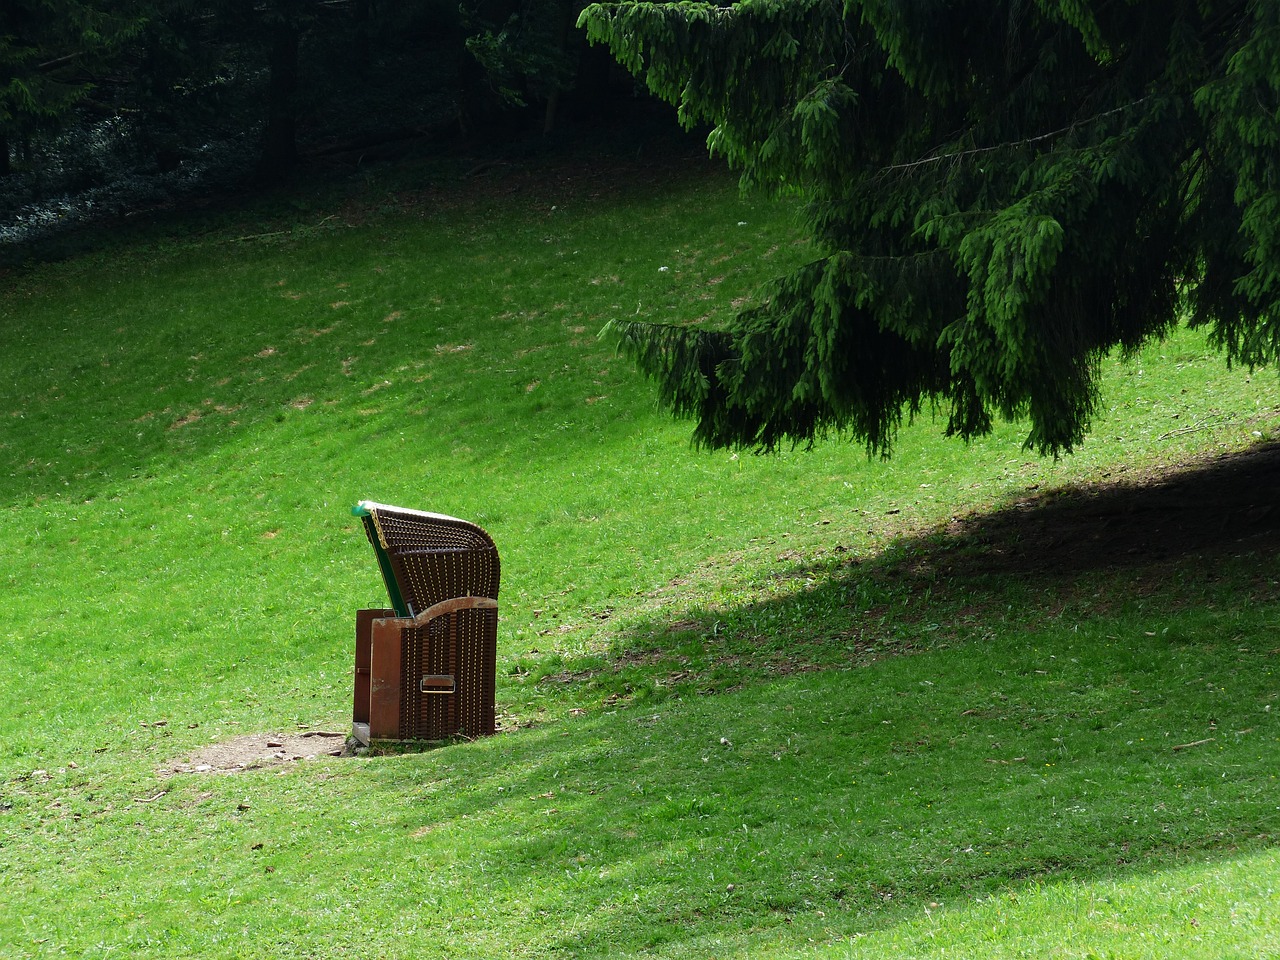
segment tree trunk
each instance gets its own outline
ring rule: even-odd
[[[300,32],[296,25],[283,18],[272,26],[272,40],[269,58],[270,75],[268,89],[267,117],[258,165],[258,176],[265,180],[280,180],[290,176],[297,164],[296,125]]]
[[[5,134],[0,133],[0,177],[6,177],[10,175],[12,171],[10,156],[10,146],[8,138]]]
[[[353,11],[354,26],[352,39],[357,76],[367,76],[373,57],[373,40],[374,20],[371,0],[356,0]]]
[[[558,109],[561,96],[561,91],[558,87],[551,90],[547,98],[544,114],[543,128],[542,132],[544,136],[551,134],[555,127]]]

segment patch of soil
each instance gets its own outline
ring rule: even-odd
[[[310,731],[300,734],[274,734],[266,733],[243,735],[230,740],[208,745],[186,759],[166,764],[160,771],[162,776],[190,773],[228,774],[269,767],[283,766],[328,756],[351,756],[345,734],[325,731]]]

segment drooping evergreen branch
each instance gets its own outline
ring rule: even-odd
[[[880,175],[911,170],[945,160],[950,161],[966,159],[980,155],[1003,151],[1009,151],[1037,144],[1069,134],[1081,127],[1131,110],[1141,106],[1151,98],[1144,97],[1137,100],[1073,122],[1057,129],[1015,141],[970,148],[950,153],[935,153],[917,160],[889,165],[881,168],[876,173]]]
[[[820,259],[779,280],[765,301],[714,333],[627,323],[623,342],[677,414],[696,418],[695,439],[714,446],[773,446],[843,432],[884,453],[902,417],[933,401],[949,404],[948,432],[967,438],[989,430],[994,416],[1028,419],[1027,445],[1054,456],[1080,443],[1096,410],[1099,361],[1111,349],[1133,350],[1181,320],[1207,326],[1229,360],[1255,365],[1280,359],[1280,5],[1269,0],[921,0],[909,4],[890,0],[745,0],[727,9],[694,3],[593,5],[582,16],[591,38],[607,44],[687,121],[712,121],[709,146],[738,169],[743,187],[799,192]]]

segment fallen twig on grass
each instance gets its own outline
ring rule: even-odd
[[[1212,420],[1208,418],[1201,419],[1190,425],[1163,434],[1157,437],[1157,441],[1164,441],[1169,439],[1231,422],[1236,419],[1228,416]]]

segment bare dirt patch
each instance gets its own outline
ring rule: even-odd
[[[168,763],[159,772],[165,776],[188,773],[228,774],[315,760],[322,757],[350,755],[346,743],[346,734],[326,731],[310,731],[300,734],[282,734],[264,733],[244,735],[229,740],[208,745],[184,759]]]

